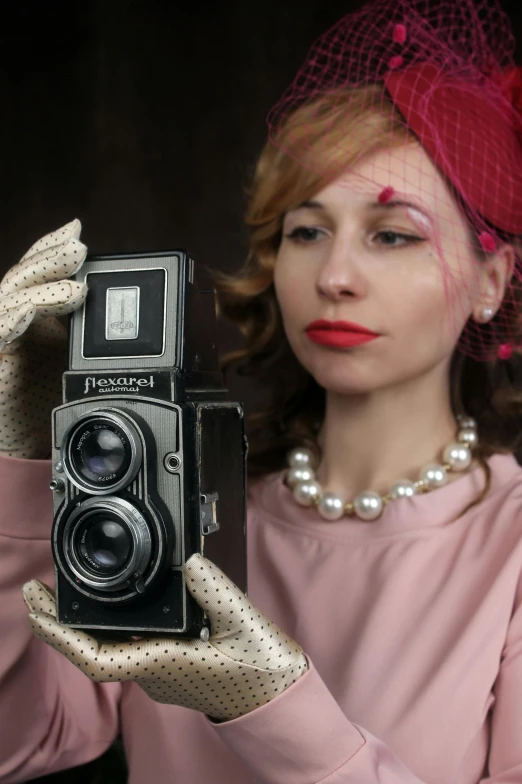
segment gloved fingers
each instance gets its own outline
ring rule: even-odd
[[[18,263],[7,272],[0,285],[0,298],[24,288],[70,277],[81,267],[87,252],[87,248],[79,239],[81,228],[80,222],[76,219],[36,242]]]
[[[23,586],[22,593],[24,601],[30,612],[29,621],[35,635],[64,655],[91,677],[94,677],[93,668],[102,668],[102,674],[105,656],[100,654],[101,645],[94,637],[80,630],[63,626],[56,621],[56,603],[53,591],[43,583],[37,580],[32,580]]]
[[[108,654],[115,646],[100,643],[96,638],[81,630],[61,625],[56,619],[55,612],[48,613],[43,611],[29,612],[29,622],[35,636],[42,640],[64,656],[90,678],[98,682],[108,682],[112,680],[123,680],[114,674],[116,667]],[[29,602],[45,607],[45,590],[43,594],[36,592],[29,596]],[[25,591],[28,586],[24,586],[24,598],[29,607]],[[121,659],[127,660],[127,655],[120,654]],[[119,644],[122,649],[130,644]],[[49,591],[46,598],[53,598]],[[38,581],[32,581],[29,586]]]
[[[79,240],[82,227],[80,221],[76,218],[61,227],[39,239],[32,245],[21,260],[22,262],[26,259],[42,251],[48,250],[70,239]]]
[[[93,680],[102,681],[112,679],[109,672],[105,673],[105,657],[100,655],[100,644],[94,637],[80,630],[62,626],[52,614],[42,613],[29,613],[29,622],[36,637],[45,642],[68,659]]]
[[[38,580],[34,579],[23,585],[22,592],[23,598],[26,605],[31,613],[45,613],[55,617],[56,615],[56,605],[54,593],[48,586]]]
[[[33,303],[28,301],[14,309],[4,313],[0,312],[0,353],[4,350],[7,344],[12,342],[23,334],[31,324],[36,314],[36,307]]]
[[[108,642],[76,628],[66,627],[57,622],[53,614],[33,612],[29,616],[29,621],[35,635],[62,654],[92,680],[96,682],[137,681],[141,684],[151,678],[160,681],[171,678],[174,668],[180,679],[190,672],[196,661],[202,665],[210,661],[215,652],[209,644],[199,643],[199,647],[203,652],[203,656],[197,659],[198,642],[190,640],[175,640],[167,638],[134,640],[129,642]]]
[[[210,643],[223,653],[237,661],[241,661],[265,669],[279,669],[293,665],[302,655],[302,649],[275,624],[250,603],[248,599],[226,575],[214,564],[199,554],[194,554],[185,564],[184,571],[187,587],[194,598],[206,612],[211,622],[211,632]]]
[[[66,280],[61,280],[52,283],[37,285],[17,291],[0,299],[0,318],[5,314],[16,310],[27,303],[31,303],[35,306],[37,315],[48,316],[56,316],[63,315],[77,308],[85,299],[87,292],[87,284]]]
[[[209,661],[212,650],[207,644],[189,640],[154,639],[136,640],[125,642],[110,642],[98,640],[90,634],[77,628],[62,626],[56,619],[56,604],[53,591],[43,583],[37,580],[32,580],[23,586],[22,593],[24,601],[30,612],[29,621],[35,635],[64,655],[92,679],[97,681],[130,680],[140,675],[146,678],[150,669],[157,665],[158,672],[170,669],[173,662],[178,660],[188,667],[195,648],[206,648]]]
[[[45,286],[46,291],[42,291],[41,297],[39,293],[36,304],[37,310],[37,316],[63,316],[75,310],[82,305],[86,298],[88,291],[87,284],[69,280],[53,283]]]

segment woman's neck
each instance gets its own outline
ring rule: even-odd
[[[327,392],[325,417],[319,436],[322,458],[316,474],[324,490],[339,493],[348,501],[365,489],[385,494],[396,480],[407,478],[415,481],[424,465],[441,460],[443,448],[456,438],[456,421],[451,409],[446,380],[437,385],[431,375],[396,387],[383,389],[364,395],[343,395]]]

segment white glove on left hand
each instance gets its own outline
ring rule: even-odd
[[[24,599],[31,612],[29,619],[35,634],[65,656],[92,680],[100,682],[134,681],[155,701],[191,708],[220,720],[230,720],[248,713],[271,700],[296,681],[308,668],[302,649],[250,603],[243,593],[211,562],[199,555],[193,555],[185,566],[185,578],[190,592],[206,612],[211,623],[211,635],[208,642],[175,638],[145,639],[129,642],[105,643],[77,629],[62,626],[56,620],[56,608],[53,593],[36,579],[25,585],[23,591]]]
[[[37,241],[17,264],[8,271],[0,283],[0,454],[21,458],[47,458],[51,451],[51,410],[61,404],[62,375],[66,367],[67,330],[56,318],[77,309],[86,298],[87,285],[68,280],[81,266],[88,251],[79,239],[82,224],[75,220]]]

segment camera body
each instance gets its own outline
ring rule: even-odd
[[[63,404],[52,413],[53,512],[52,547],[56,574],[57,618],[63,625],[131,634],[172,633],[205,639],[208,635],[206,615],[186,589],[182,567],[193,553],[202,553],[220,567],[245,592],[246,581],[245,468],[247,450],[241,404],[229,401],[218,365],[214,290],[204,269],[195,277],[195,264],[185,251],[89,256],[74,279],[87,282],[88,294],[83,307],[71,314],[69,322],[69,363],[63,378]]]

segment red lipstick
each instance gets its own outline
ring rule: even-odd
[[[318,344],[335,347],[345,348],[349,348],[361,345],[370,342],[380,335],[360,325],[345,321],[329,321],[321,319],[312,322],[307,326],[305,331],[309,339]]]

